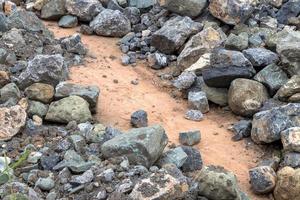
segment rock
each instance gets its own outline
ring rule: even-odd
[[[155,6],[156,0],[128,0],[128,5],[131,7],[137,7],[139,9],[146,9],[152,7],[154,4]]]
[[[187,191],[188,187],[186,183],[182,183],[178,180],[172,176],[168,174],[162,174],[156,173],[158,174],[153,174],[148,178],[141,179],[135,186],[129,196],[131,198],[135,200],[141,199],[146,200],[152,200],[159,199],[164,200],[171,199],[175,199],[183,197]]]
[[[226,88],[220,88],[210,87],[208,86],[204,83],[201,87],[202,91],[205,92],[208,100],[218,105],[223,106],[229,105],[228,104],[228,89]]]
[[[42,169],[47,170],[53,170],[53,169],[60,161],[60,156],[58,154],[54,153],[54,154],[47,155],[43,155],[41,158],[40,163],[42,167]]]
[[[270,95],[274,95],[280,87],[284,85],[288,80],[288,76],[287,75],[280,67],[275,64],[270,64],[272,65],[269,65],[263,69],[255,75],[254,80],[255,80],[263,84],[268,88]]]
[[[70,96],[51,103],[49,107],[49,109],[45,118],[48,121],[56,122],[61,123],[67,123],[72,121],[76,121],[78,123],[82,123],[88,121],[92,119],[91,113],[89,109],[89,105],[87,101],[86,101],[82,98],[78,96]]]
[[[185,115],[185,118],[189,120],[196,121],[202,121],[204,117],[201,111],[197,110],[188,110]]]
[[[276,64],[279,60],[279,58],[277,54],[271,51],[264,48],[252,48],[244,50],[243,49],[243,53],[247,59],[249,59],[254,67],[264,67],[271,64]]]
[[[199,184],[199,189],[198,193],[200,196],[204,196],[210,199],[215,200],[242,199],[241,196],[241,192],[238,186],[238,182],[235,175],[233,173],[226,170],[222,167],[216,166],[209,166],[207,167],[203,167],[201,171],[197,174],[196,179],[196,180]]]
[[[122,37],[124,36],[131,31],[131,26],[130,21],[124,14],[117,10],[113,10],[105,9],[100,13],[90,22],[90,26],[96,34],[101,36]]]
[[[27,114],[25,109],[19,105],[18,105],[7,108],[6,107],[0,108],[0,140],[3,141],[9,140],[14,136],[25,126]]]
[[[131,192],[134,186],[133,182],[129,179],[124,179],[120,184],[117,189],[117,192],[124,193],[126,193]]]
[[[35,83],[25,89],[25,94],[29,99],[42,102],[47,104],[51,102],[54,96],[54,89],[52,85],[41,83]]]
[[[181,168],[183,172],[193,172],[201,169],[203,164],[201,155],[199,151],[199,150],[196,149],[188,146],[181,146],[181,147],[186,154],[187,154],[187,158],[185,162],[184,163]]]
[[[176,17],[171,19],[166,22],[161,29],[160,29],[153,34],[151,40],[151,45],[153,46],[161,52],[166,54],[170,54],[174,53],[179,50],[188,38],[199,31],[202,28],[200,23],[195,22],[188,17],[184,17],[178,16]]]
[[[174,82],[173,84],[176,88],[181,90],[190,88],[193,84],[195,81],[197,77],[194,72],[190,72],[186,71],[188,72],[184,72],[179,76],[178,77]]]
[[[8,29],[8,24],[6,16],[5,17],[4,13],[0,13],[0,32],[6,32]]]
[[[78,20],[76,16],[68,15],[64,15],[66,16],[61,17],[58,23],[59,27],[68,28],[72,28],[77,26],[78,24]]]
[[[233,127],[233,131],[235,135],[231,138],[235,141],[237,141],[250,136],[251,135],[252,121],[250,120],[240,120],[239,122],[235,123]]]
[[[41,17],[42,19],[53,20],[57,20],[61,17],[66,14],[65,4],[65,0],[51,0],[43,6],[41,12]]]
[[[282,34],[283,35],[277,36],[277,40],[275,41],[277,54],[278,53],[280,55],[281,61],[283,64],[286,70],[289,74],[291,76],[296,75],[300,75],[300,63],[299,59],[294,59],[300,56],[300,35],[299,31],[292,31],[284,32],[283,30]]]
[[[276,200],[288,200],[295,199],[295,200],[300,198],[300,192],[299,194],[300,186],[300,169],[294,169],[290,167],[285,167],[278,171],[277,176],[277,181],[276,186],[274,192],[274,196]]]
[[[55,55],[38,55],[28,62],[28,65],[25,71],[21,73],[19,77],[17,79],[18,84],[21,89],[25,88],[37,82],[49,84],[54,86],[58,84],[59,82],[64,80],[67,78],[68,74],[68,70],[66,65],[65,64],[64,59],[61,55],[57,54]]]
[[[11,14],[17,10],[17,6],[14,2],[10,1],[5,1],[3,7],[4,12],[6,15],[10,15]]]
[[[27,110],[27,114],[31,117],[34,115],[37,115],[42,118],[46,116],[49,106],[37,101],[29,101],[29,105]]]
[[[287,152],[286,154],[285,152],[283,159],[280,164],[280,165],[284,167],[287,166],[295,168],[299,168],[300,166],[300,153],[296,152]]]
[[[81,41],[81,36],[78,34],[73,34],[73,35],[62,39],[61,41],[61,45],[67,52],[81,55],[85,55],[87,53],[87,49],[86,49]]]
[[[114,169],[108,169],[104,171],[99,175],[99,176],[102,181],[107,183],[112,182],[113,178],[114,180],[115,174],[113,170]]]
[[[201,139],[201,134],[199,130],[195,130],[197,131],[193,131],[181,132],[179,134],[179,142],[183,145],[192,146],[199,143]]]
[[[83,24],[80,26],[80,28],[79,32],[85,35],[92,35],[93,33],[93,31],[91,27]]]
[[[287,100],[295,94],[296,94],[300,92],[300,75],[295,75],[283,85],[280,88],[275,96],[277,96],[279,100],[284,101],[289,101]]]
[[[281,7],[276,14],[276,17],[279,23],[283,24],[287,24],[288,23],[288,19],[294,17],[298,16],[300,13],[300,1],[298,0],[290,0],[281,6]]]
[[[62,82],[58,84],[55,89],[55,98],[57,99],[61,99],[73,95],[78,96],[82,98],[88,102],[92,111],[94,111],[98,103],[98,99],[100,94],[100,88],[99,90],[98,86],[85,86],[72,83],[64,82]]]
[[[281,142],[282,140],[283,147],[285,151],[291,151],[300,152],[300,127],[294,127],[290,128],[281,132]]]
[[[287,129],[292,127],[296,127],[300,125],[300,104],[289,104],[282,106],[273,108],[269,110],[260,112],[254,115],[252,123],[252,127],[251,136],[252,140],[256,143],[271,143],[281,139],[281,132]]]
[[[81,175],[77,175],[73,176],[70,182],[72,183],[79,184],[84,184],[92,182],[94,178],[94,174],[92,170],[90,169],[88,170]]]
[[[159,53],[152,53],[154,54],[149,54],[147,57],[148,65],[153,69],[161,69],[167,66],[168,64],[168,57],[167,59],[166,55]]]
[[[101,151],[104,156],[108,158],[118,156],[126,156],[131,164],[140,164],[149,167],[158,159],[167,143],[168,140],[164,130],[161,126],[154,126],[150,127],[134,129],[130,130],[128,133],[117,136],[110,140],[104,143],[101,148]]]
[[[118,0],[110,0],[107,5],[107,9],[114,10],[119,10],[121,12],[125,11],[124,10],[124,9],[118,2]],[[127,2],[126,3],[127,5]]]
[[[197,1],[192,0],[184,1],[185,2],[178,0],[168,0],[164,1],[161,1],[161,6],[170,11],[184,16],[195,17],[196,17],[201,14],[201,13],[206,6],[207,4],[207,0],[203,0]]]
[[[138,24],[140,21],[141,20],[140,16],[141,14],[139,9],[135,7],[126,7],[124,10],[124,14],[130,21],[132,25]]]
[[[203,30],[197,34],[195,35],[186,43],[177,60],[177,64],[181,69],[185,69],[189,67],[197,61],[202,55],[206,53],[210,53],[214,48],[220,46],[224,41],[226,37],[226,35],[219,29],[217,30],[210,27]]]
[[[172,164],[176,165],[177,168],[180,168],[185,162],[187,158],[187,154],[185,153],[181,147],[178,147],[174,149],[171,149],[162,154],[162,155],[156,163],[156,165],[161,167],[167,164]]]
[[[229,106],[234,113],[238,115],[245,116],[245,117],[254,115],[257,111],[258,112],[262,105],[264,101],[268,100],[268,93],[265,87],[260,83],[252,80],[246,79],[235,79],[231,84],[228,95],[228,100]]]
[[[37,182],[36,181],[36,186],[45,191],[50,191],[53,187],[54,189],[55,184],[54,180],[53,180],[49,177],[47,178],[39,178]]]
[[[7,72],[3,71],[0,70],[0,88],[1,88],[10,82],[10,80],[9,76]]]
[[[206,113],[209,112],[209,106],[207,98],[205,93],[201,91],[197,92],[190,91],[188,95],[188,101],[190,109],[200,110],[202,113]]]
[[[266,166],[259,166],[261,167],[256,167],[249,170],[250,182],[251,185],[254,192],[258,194],[267,194],[273,191],[275,187],[276,183],[276,174],[274,170],[270,167]]]
[[[147,127],[148,125],[148,116],[146,111],[142,110],[137,110],[139,111],[135,111],[131,116],[131,125],[136,128]]]
[[[84,140],[83,136],[79,135],[71,135],[69,138],[70,141],[74,148],[77,152],[83,152],[83,148],[84,149],[86,145],[85,138]]]
[[[103,8],[101,4],[98,0],[66,0],[65,7],[69,14],[73,15],[78,17],[80,21],[88,22],[90,21],[96,16],[100,13]]]
[[[28,157],[27,160],[28,163],[34,164],[38,163],[38,162],[42,156],[42,153],[38,152],[31,152]]]
[[[211,0],[209,6],[209,10],[212,15],[222,21],[230,25],[236,25],[244,22],[249,18],[252,13],[254,9],[252,5],[252,3],[255,1],[251,0]]]
[[[226,49],[236,50],[241,51],[248,48],[248,34],[245,32],[243,32],[238,35],[236,35],[232,33],[229,35],[225,42],[225,45]]]
[[[2,103],[6,103],[8,101],[12,101],[17,103],[20,99],[21,97],[21,93],[19,89],[15,83],[9,83],[0,89],[0,104]]]
[[[187,71],[193,72],[197,75],[201,75],[202,74],[202,70],[210,67],[210,59],[211,55],[210,53],[206,53],[201,56],[200,57],[197,61],[188,68],[184,70]]]

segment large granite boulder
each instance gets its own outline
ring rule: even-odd
[[[151,45],[153,46],[160,51],[167,54],[171,54],[174,53],[180,49],[184,44],[189,37],[195,34],[199,31],[200,31],[202,27],[200,23],[195,22],[188,17],[184,17],[178,16],[174,18],[172,18],[165,23],[162,28],[155,32],[152,37],[151,41]]]
[[[157,125],[155,126],[133,129],[129,131],[125,134],[120,135],[104,143],[101,148],[101,151],[104,156],[108,158],[120,156],[126,156],[131,164],[140,164],[149,167],[154,164],[156,160],[160,157],[168,141],[168,138],[163,127]]]
[[[69,96],[58,101],[52,102],[49,107],[49,109],[45,118],[45,120],[53,122],[62,123],[68,123],[72,121],[76,121],[78,123],[83,123],[91,120],[92,118],[91,113],[89,109],[89,105],[87,101],[86,101],[82,98],[78,96]]]
[[[252,140],[256,143],[271,143],[277,141],[281,139],[281,132],[289,128],[299,126],[300,124],[300,104],[294,103],[286,105],[257,113],[254,115],[252,125],[251,136]]]
[[[260,83],[259,82],[247,79],[235,79],[231,84],[228,95],[228,100],[229,106],[234,113],[238,115],[249,117],[258,112],[262,105],[268,98],[268,93],[266,88]]]
[[[253,0],[211,0],[209,6],[209,10],[212,15],[222,21],[228,24],[232,25],[236,25],[244,22],[249,18],[255,8],[251,4],[255,1]]]
[[[122,37],[124,36],[131,31],[131,24],[129,19],[122,13],[118,10],[114,10],[106,9],[101,12],[90,22],[90,26],[96,34],[101,36]]]

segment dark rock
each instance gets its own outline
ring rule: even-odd
[[[239,122],[235,123],[233,127],[233,131],[235,135],[233,136],[233,140],[236,141],[243,139],[241,138],[249,137],[251,134],[252,123],[251,120],[240,120]]]
[[[51,154],[47,155],[44,155],[42,156],[40,162],[41,160],[41,165],[44,170],[52,170],[60,161],[61,160],[59,155],[57,154]]]
[[[156,165],[161,167],[167,164],[172,164],[176,165],[177,168],[180,168],[185,162],[187,158],[187,154],[185,153],[181,147],[176,147],[178,148],[171,149],[162,154],[162,156],[157,160]]]
[[[251,49],[244,50],[243,53],[247,59],[248,58],[250,60],[254,67],[264,67],[271,64],[276,64],[279,60],[279,58],[277,54],[269,50],[262,48],[249,48]]]
[[[87,35],[92,35],[93,33],[93,31],[91,27],[83,24],[80,26],[80,33]]]
[[[282,6],[278,11],[276,15],[276,17],[279,23],[286,24],[287,24],[289,18],[298,16],[300,13],[300,1],[298,0],[291,0],[289,1],[288,1],[284,4]]]
[[[199,150],[196,149],[188,146],[181,146],[181,147],[186,154],[187,154],[187,158],[185,162],[182,166],[181,168],[183,172],[192,172],[201,169],[203,165],[202,158],[200,153]]]
[[[139,110],[135,112],[131,115],[131,122],[132,126],[136,128],[147,127],[148,125],[148,116],[146,111],[142,110]]]
[[[2,13],[0,13],[0,32],[6,32],[8,29],[8,24],[6,16]]]
[[[153,6],[154,4],[155,6],[156,1],[154,0],[128,0],[128,5],[131,7],[136,7],[140,9],[147,9]]]
[[[68,15],[64,15],[66,16],[61,17],[58,23],[59,26],[65,28],[72,28],[77,26],[78,24],[78,20],[76,16]]]
[[[249,170],[250,180],[251,185],[254,192],[258,194],[266,194],[271,192],[274,190],[276,182],[276,174],[274,170],[270,167],[264,166],[259,167],[253,168]]]
[[[50,0],[44,5],[41,11],[41,17],[42,19],[53,20],[57,20],[61,17],[66,14],[65,4],[65,0]]]
[[[205,93],[201,91],[197,92],[190,91],[188,95],[188,102],[190,109],[200,110],[202,113],[206,113],[209,112],[209,104]]]
[[[248,48],[248,34],[245,32],[243,32],[238,35],[236,35],[231,33],[226,40],[225,45],[226,49],[229,49],[241,51]]]
[[[179,142],[183,145],[192,146],[199,143],[201,139],[201,134],[199,130],[195,130],[197,131],[180,132],[179,135]]]
[[[202,10],[206,7],[207,3],[207,0],[194,1],[192,0],[185,1],[177,0],[166,0],[161,6],[172,12],[185,16],[194,17],[196,17],[201,14]]]
[[[140,21],[141,20],[140,16],[141,14],[139,9],[135,7],[126,7],[124,10],[124,14],[130,21],[132,25],[138,24]]]
[[[299,168],[300,166],[300,153],[294,152],[287,152],[289,153],[285,153],[284,156],[282,163],[281,161],[281,166],[285,167],[288,166],[294,168]]]
[[[80,34],[73,34],[73,35],[62,39],[61,42],[62,47],[65,49],[66,49],[67,52],[81,55],[85,55],[87,53],[87,49],[86,49],[81,41],[81,37]]]

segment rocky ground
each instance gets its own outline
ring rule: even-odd
[[[0,194],[2,199],[216,199],[299,199],[300,180],[298,176],[299,158],[300,95],[299,26],[300,2],[296,0],[280,1],[229,0],[195,1],[150,1],[46,0],[9,2],[0,0],[0,29],[1,33],[0,50],[0,135],[2,156],[0,160]],[[47,24],[60,38],[54,36],[39,18],[57,21],[60,27],[71,28],[79,25],[78,32],[88,35],[99,35],[85,39],[91,43],[81,41],[81,36],[70,29],[64,32],[54,27],[53,23]],[[97,36],[120,37],[119,41],[112,39],[102,39]],[[115,44],[119,46],[120,52],[110,51]],[[229,136],[226,128],[233,132],[232,142]],[[247,188],[246,180],[250,180],[251,192]],[[241,187],[235,174],[229,171],[234,171],[241,180]],[[158,71],[146,70],[146,65]],[[138,65],[140,59],[147,64]],[[243,143],[233,143],[244,139]]]

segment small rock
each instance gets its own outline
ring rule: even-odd
[[[199,150],[196,149],[188,146],[181,146],[182,150],[187,154],[187,158],[185,162],[184,163],[181,168],[183,172],[193,172],[202,168],[203,164],[201,155],[199,151]]]
[[[84,184],[92,182],[94,178],[94,175],[92,170],[88,170],[81,175],[74,176],[72,177],[70,182],[72,183],[79,184]]]
[[[41,189],[45,191],[49,191],[53,188],[55,187],[55,183],[54,180],[49,177],[47,178],[39,178],[35,185]]]
[[[207,0],[193,1],[194,0],[183,1],[185,2],[178,0],[167,0],[165,1],[161,1],[161,6],[172,12],[185,16],[194,17],[196,17],[201,14],[202,10],[206,7],[207,3]]]
[[[156,162],[157,166],[163,167],[165,164],[169,164],[171,163],[175,165],[179,168],[184,164],[187,158],[187,154],[185,153],[181,147],[177,147],[177,148],[169,150],[162,154],[162,155],[158,161]]]
[[[188,99],[189,107],[192,109],[199,110],[203,113],[205,113],[209,112],[209,106],[207,98],[205,93],[201,91],[197,92],[192,92],[191,90],[188,95]]]
[[[59,27],[68,28],[72,28],[77,26],[78,24],[78,20],[76,16],[68,15],[64,15],[66,16],[61,17],[58,23]]]
[[[192,146],[200,142],[201,138],[201,135],[199,130],[195,130],[197,131],[180,132],[179,135],[179,140],[182,145],[185,145]]]
[[[25,94],[29,99],[42,102],[47,104],[51,102],[54,96],[54,89],[52,85],[41,83],[35,83],[25,89]]]
[[[132,126],[136,128],[147,127],[148,125],[148,116],[146,111],[142,110],[139,110],[135,112],[131,115],[131,122]]]
[[[245,32],[243,32],[238,35],[231,33],[226,40],[225,45],[226,49],[236,50],[241,51],[248,48],[248,34]]]
[[[293,127],[281,132],[281,139],[283,146],[284,150],[289,151],[291,151],[300,152],[300,127]]]
[[[193,84],[195,81],[197,77],[195,73],[194,72],[190,72],[186,71],[184,72],[175,80],[173,84],[176,88],[181,90],[190,88]]]
[[[104,171],[98,176],[100,177],[102,181],[107,182],[107,183],[112,182],[113,178],[114,180],[115,174],[113,170],[113,169],[108,169]]]
[[[202,121],[204,117],[201,111],[197,110],[188,110],[185,115],[185,118],[189,120],[196,121]]]
[[[252,121],[250,120],[240,120],[239,122],[235,123],[233,127],[233,131],[235,135],[231,138],[235,141],[237,141],[250,136],[251,135]]]
[[[253,168],[249,170],[250,180],[251,185],[254,192],[258,194],[267,194],[273,191],[275,187],[276,183],[276,174],[274,170],[270,167],[266,166],[263,166],[259,167]]]

